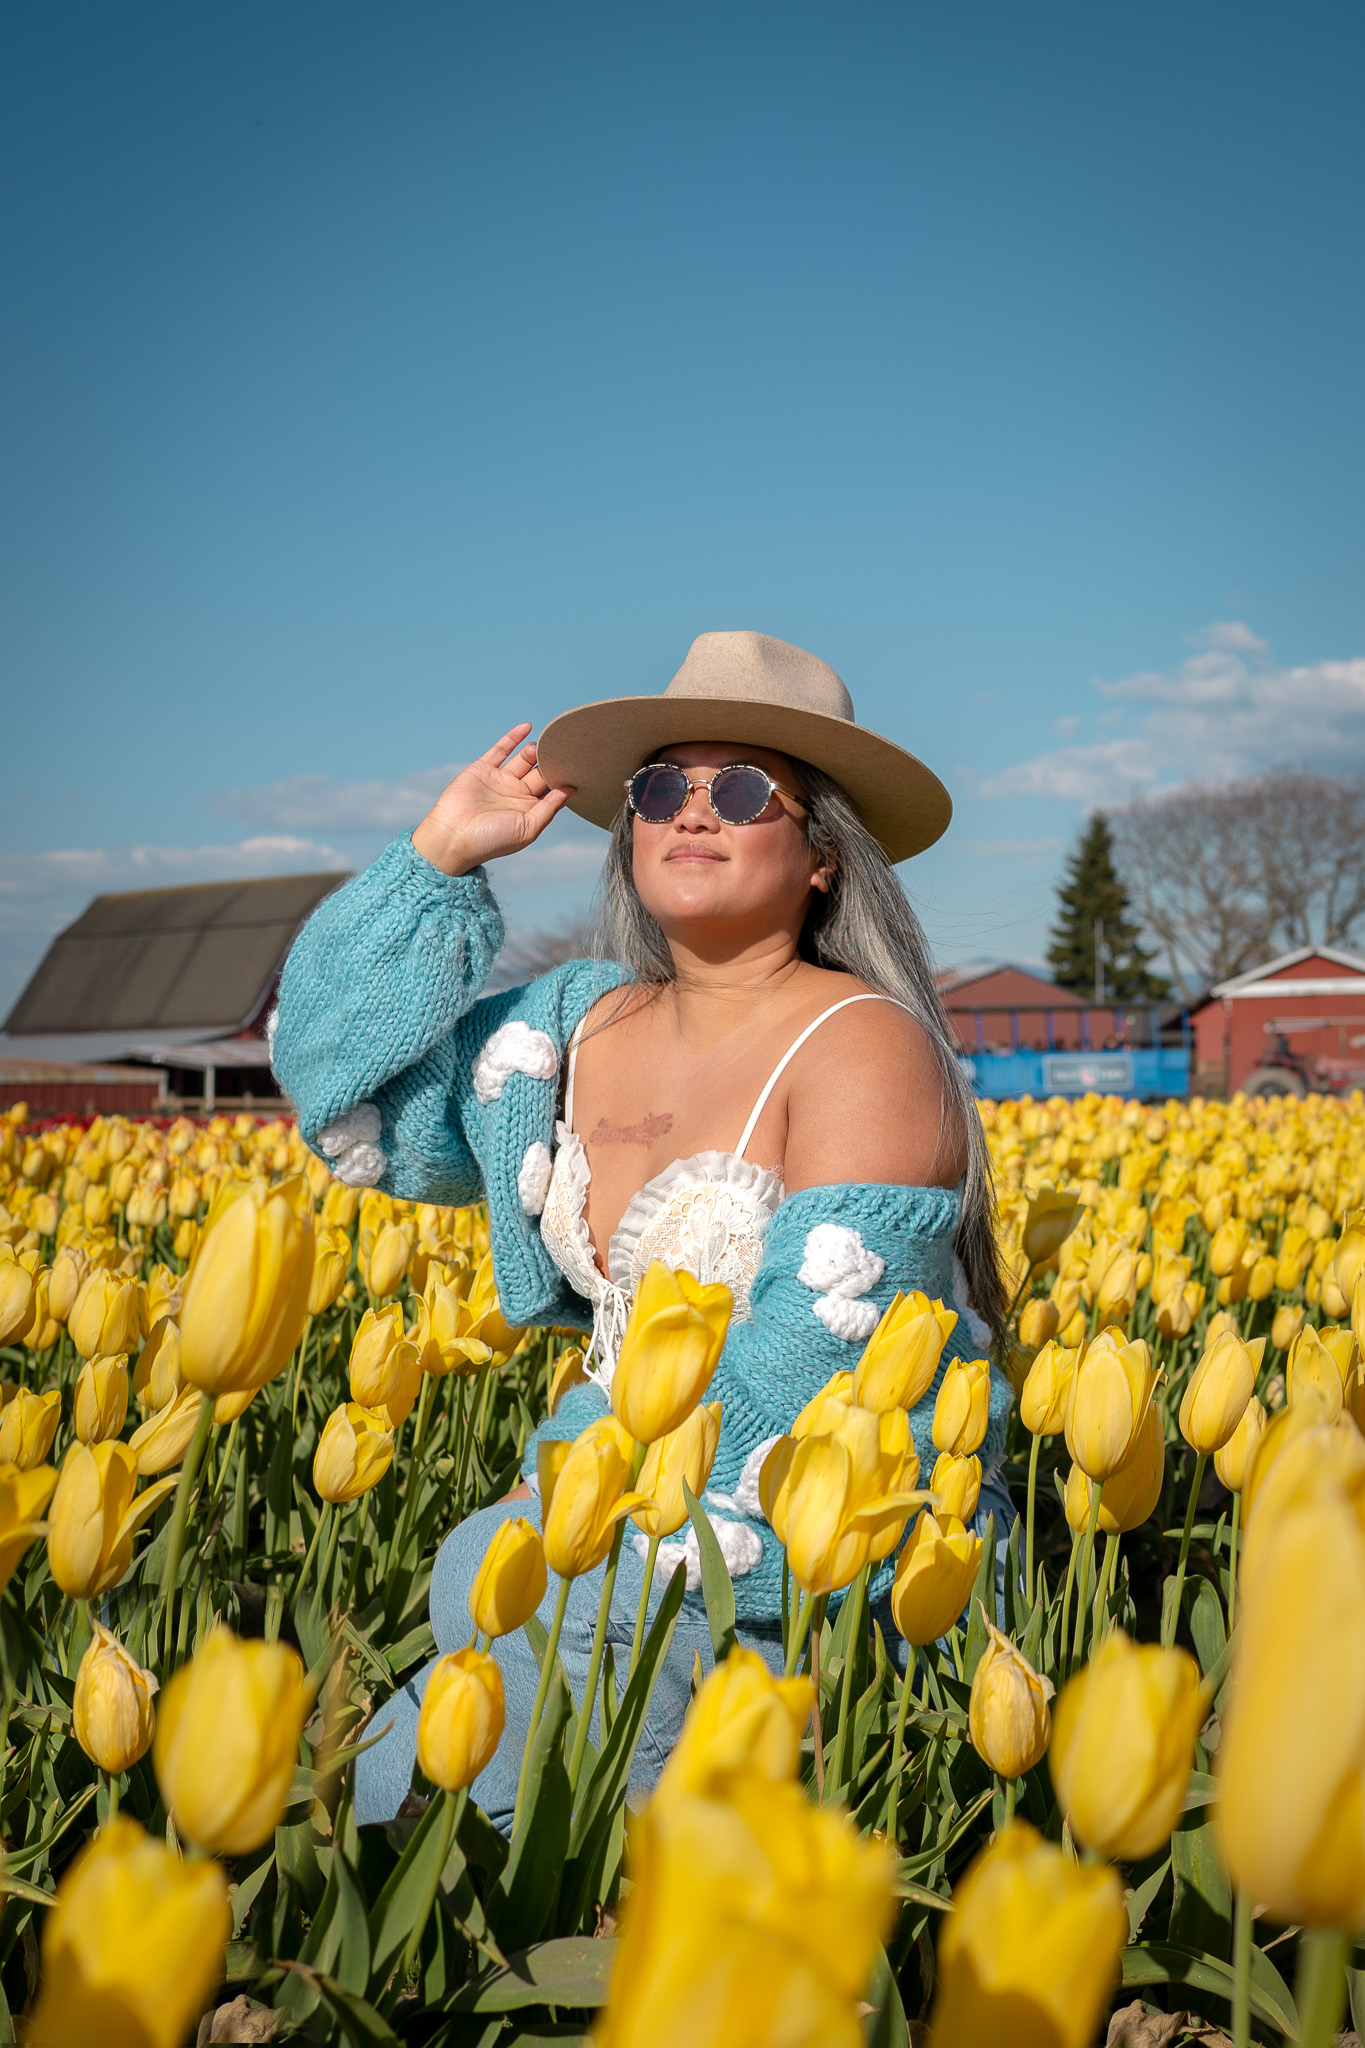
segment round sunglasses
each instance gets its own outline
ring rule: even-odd
[[[631,809],[645,822],[661,824],[681,814],[697,788],[705,789],[715,817],[732,827],[756,821],[763,814],[775,791],[806,808],[801,797],[777,783],[756,765],[739,763],[719,767],[709,778],[693,781],[681,766],[667,762],[646,764],[625,783]]]

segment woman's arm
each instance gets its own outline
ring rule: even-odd
[[[822,1026],[791,1063],[782,1178],[789,1194],[809,1187],[883,1182],[911,1187],[956,1187],[966,1168],[966,1138],[950,1106],[946,1110],[941,1076],[928,1035],[914,1018],[888,1000],[852,1003]]]

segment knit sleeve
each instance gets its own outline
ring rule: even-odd
[[[502,943],[503,924],[482,868],[452,879],[427,862],[405,837],[395,840],[371,866],[320,905],[294,943],[283,970],[272,1050],[274,1072],[296,1109],[302,1134],[344,1180],[435,1200],[467,1199],[478,1192],[478,1169],[449,1107],[446,1068],[453,1059],[449,1035],[477,998]]]

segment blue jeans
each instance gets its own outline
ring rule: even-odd
[[[631,1768],[630,1789],[635,1804],[652,1789],[677,1738],[689,1701],[695,1654],[708,1671],[714,1662],[706,1616],[688,1603],[680,1613],[668,1655],[657,1674],[651,1704]],[[393,1720],[391,1731],[355,1761],[355,1814],[361,1826],[394,1819],[411,1785],[416,1754],[417,1718],[434,1659],[374,1712],[375,1728]],[[473,1632],[467,1593],[497,1525],[520,1514],[538,1525],[540,1504],[534,1499],[505,1500],[475,1514],[451,1532],[435,1560],[429,1603],[430,1621],[440,1653],[467,1645]],[[540,1673],[525,1633],[519,1629],[492,1645],[503,1679],[507,1723],[498,1750],[472,1788],[472,1797],[501,1831],[510,1834],[518,1776]],[[558,1653],[576,1703],[583,1698],[606,1564],[572,1582]],[[634,1548],[629,1524],[620,1555],[608,1630],[620,1686],[624,1680],[643,1577],[643,1561]],[[780,1622],[738,1624],[739,1643],[758,1652],[776,1673],[782,1670]],[[1015,1513],[1002,1489],[983,1488],[975,1525],[980,1530],[994,1507],[999,1537],[997,1597],[1002,1589],[1004,1542]],[[893,1626],[888,1594],[871,1605],[890,1653],[904,1670],[907,1647]],[[553,1577],[538,1614],[547,1631],[552,1622],[559,1584]],[[657,1578],[648,1602],[651,1622],[665,1589]],[[594,1744],[600,1743],[600,1711],[595,1707],[589,1733]]]

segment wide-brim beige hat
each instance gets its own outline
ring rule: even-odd
[[[855,722],[852,699],[841,677],[823,660],[789,643],[750,630],[702,633],[693,642],[681,668],[662,693],[602,700],[561,713],[542,731],[538,761],[548,783],[576,787],[569,809],[598,825],[610,829],[622,807],[627,779],[662,748],[692,742],[748,744],[770,748],[815,765],[841,785],[892,863],[926,849],[943,835],[952,817],[952,801],[942,782],[913,754]]]

